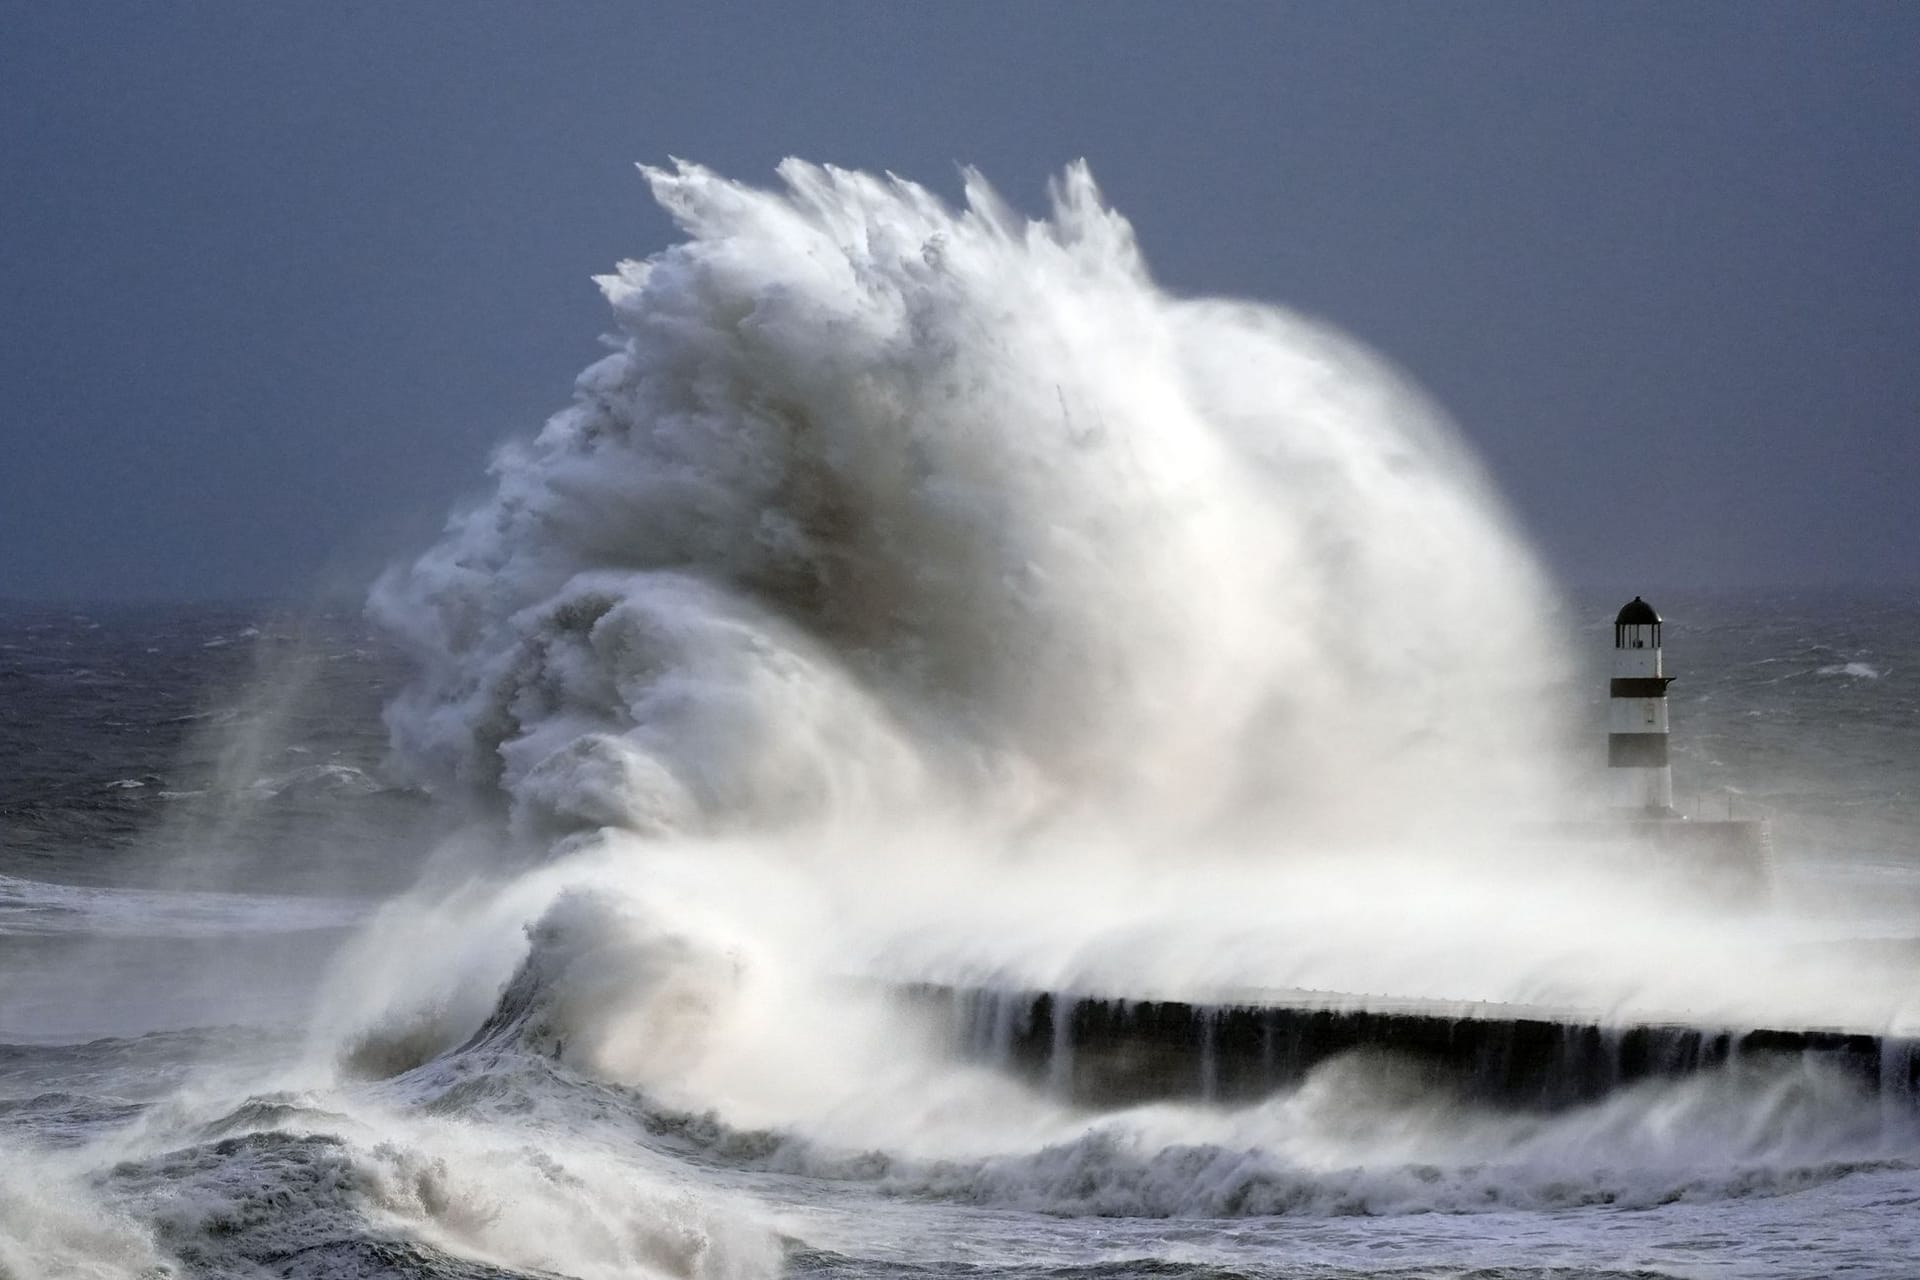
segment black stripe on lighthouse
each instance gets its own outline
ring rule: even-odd
[[[1610,682],[1610,696],[1617,698],[1665,698],[1666,686],[1672,682],[1672,677],[1657,676],[1653,677],[1615,677]]]
[[[1608,763],[1610,767],[1660,767],[1669,764],[1669,735],[1665,733],[1611,733],[1609,737],[1609,754]]]

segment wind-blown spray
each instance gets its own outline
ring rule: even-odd
[[[398,762],[434,789],[500,802],[543,867],[395,931],[444,937],[418,991],[401,993],[407,1044],[436,1044],[478,1024],[528,951],[520,926],[556,911],[534,934],[541,973],[620,921],[656,930],[621,1007],[646,1007],[656,986],[710,1007],[803,1000],[796,974],[919,977],[1131,995],[1269,987],[1532,1004],[1648,1018],[1876,1018],[1831,972],[1737,922],[1680,914],[1653,889],[1518,839],[1522,821],[1563,806],[1555,689],[1564,668],[1542,576],[1451,429],[1378,362],[1323,327],[1272,306],[1173,297],[1150,279],[1129,229],[1078,165],[1053,184],[1046,218],[1022,219],[972,173],[957,211],[914,184],[787,161],[781,190],[753,190],[688,164],[644,173],[688,239],[601,280],[618,328],[567,409],[494,457],[494,491],[452,520],[439,545],[378,584],[373,611],[412,651],[419,673],[387,711]],[[678,1059],[677,1078],[717,1079],[725,1036],[693,1037],[712,1052]],[[633,1035],[581,1030],[569,1046],[633,1044]]]
[[[364,941],[327,1026],[354,1063],[390,1071],[475,1034],[531,1036],[585,1068],[773,1121],[803,1079],[828,1111],[874,1071],[867,1048],[901,1042],[832,980],[948,969],[1162,984],[1376,975],[1375,918],[1278,936],[1258,920],[1310,911],[1324,872],[1276,881],[1272,869],[1364,852],[1434,860],[1551,801],[1553,718],[1541,693],[1561,674],[1542,577],[1449,427],[1384,366],[1325,328],[1277,307],[1173,297],[1150,279],[1129,228],[1078,165],[1053,184],[1046,218],[1021,218],[972,173],[957,211],[914,184],[787,161],[781,190],[754,190],[688,164],[643,172],[688,239],[600,280],[617,323],[613,352],[580,376],[574,404],[494,457],[494,492],[452,519],[439,545],[377,585],[372,610],[412,653],[419,674],[387,710],[398,764],[436,791],[504,804],[521,844],[548,854],[507,882],[399,906]],[[1437,882],[1432,868],[1405,883],[1415,899]],[[1465,966],[1480,984],[1505,958]],[[760,1067],[778,1042],[783,1071]]]
[[[1555,648],[1542,579],[1449,429],[1386,369],[1322,327],[1273,307],[1170,297],[1081,167],[1062,176],[1045,219],[1014,215],[973,175],[958,211],[913,185],[788,162],[781,191],[754,191],[688,165],[647,174],[687,241],[603,279],[618,331],[565,412],[495,456],[493,492],[453,519],[438,546],[378,584],[372,610],[418,664],[387,716],[398,766],[439,794],[479,805],[412,892],[374,906],[326,976],[302,1051],[239,1028],[178,1034],[222,1066],[125,1124],[120,1086],[178,1050],[144,1039],[1,1049],[56,1139],[0,1178],[0,1272],[257,1274],[261,1269],[720,1278],[920,1266],[962,1258],[1029,1269],[1324,1266],[1479,1269],[1658,1254],[1598,1243],[1572,1252],[1536,1218],[1456,1229],[1453,1212],[1648,1205],[1691,1268],[1696,1232],[1673,1206],[1886,1176],[1852,1196],[1884,1236],[1886,1204],[1912,1198],[1913,1115],[1818,1061],[1754,1057],[1684,1081],[1647,1081],[1553,1116],[1490,1111],[1386,1051],[1340,1055],[1258,1101],[1081,1112],[1061,1095],[963,1060],[900,986],[918,981],[1130,997],[1280,988],[1755,1022],[1783,1008],[1864,1026],[1890,999],[1765,930],[1694,917],[1515,838],[1516,820],[1556,805]],[[1142,1215],[1424,1214],[1418,1228],[1057,1228],[1024,1213]],[[39,920],[124,912],[173,925],[208,915],[209,900],[70,889]],[[1783,1227],[1793,1261],[1848,1230],[1820,1199]],[[219,915],[223,934],[295,914],[279,899]],[[1205,1088],[1220,1081],[1219,1040],[1203,1031]]]
[[[495,492],[453,521],[440,545],[378,586],[375,613],[411,647],[422,674],[389,713],[399,758],[429,784],[501,790],[524,826],[546,833],[614,825],[647,834],[783,829],[825,819],[866,822],[963,809],[972,825],[1084,824],[1191,834],[1251,823],[1267,841],[1392,830],[1537,802],[1540,689],[1557,673],[1540,576],[1446,426],[1379,364],[1320,326],[1271,306],[1176,299],[1151,282],[1126,221],[1105,206],[1084,165],[1055,182],[1047,219],[1023,220],[972,173],[958,212],[914,184],[787,161],[781,191],[752,190],[689,164],[644,173],[689,240],[600,280],[617,320],[616,351],[581,375],[574,405],[494,458]]]

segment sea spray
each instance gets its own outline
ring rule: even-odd
[[[375,588],[372,613],[414,658],[417,675],[387,709],[397,767],[446,798],[505,808],[524,871],[434,884],[391,908],[345,961],[319,1026],[354,1069],[384,1074],[453,1048],[557,971],[541,959],[591,945],[684,967],[604,990],[699,990],[658,1027],[641,998],[589,1000],[552,1048],[591,1070],[677,1096],[693,1083],[735,1114],[839,1116],[878,1054],[926,1070],[924,1043],[855,1007],[846,985],[887,979],[901,938],[944,939],[958,923],[1010,968],[1075,947],[1110,919],[1101,900],[1211,862],[1147,928],[1182,939],[1177,967],[1205,954],[1231,866],[1416,845],[1430,856],[1486,844],[1462,833],[1552,806],[1555,722],[1543,693],[1562,673],[1542,578],[1448,426],[1382,365],[1324,327],[1273,307],[1173,297],[1150,279],[1129,228],[1077,165],[1053,184],[1048,217],[1022,219],[972,173],[957,211],[911,183],[787,162],[781,190],[753,190],[688,164],[644,173],[688,240],[601,280],[617,324],[612,353],[581,375],[574,405],[494,457],[494,492],[454,517],[440,543]],[[701,1047],[666,1071],[662,1043]]]
[[[574,405],[494,457],[494,493],[454,519],[440,544],[377,587],[374,615],[410,649],[420,673],[388,713],[399,763],[431,786],[502,795],[537,836],[614,825],[649,834],[788,830],[795,824],[964,810],[970,825],[1086,824],[1187,834],[1254,825],[1265,839],[1308,843],[1538,806],[1545,777],[1543,691],[1561,670],[1539,573],[1448,428],[1377,362],[1322,327],[1273,307],[1175,298],[1152,283],[1125,220],[1104,205],[1084,165],[1056,181],[1047,219],[1021,219],[972,174],[957,212],[914,184],[787,161],[781,191],[754,190],[687,164],[645,175],[690,239],[601,280],[618,326],[614,352],[581,376]]]
[[[301,1057],[278,1030],[239,1027],[0,1049],[0,1120],[13,1166],[0,1178],[0,1272],[108,1275],[315,1273],[750,1276],[941,1267],[1357,1272],[1582,1267],[1899,1270],[1915,1248],[1894,1206],[1912,1200],[1915,1113],[1896,1098],[1904,1057],[1877,1063],[1878,1097],[1835,1063],[1756,1052],[1684,1081],[1642,1081],[1551,1115],[1485,1105],[1390,1053],[1343,1054],[1252,1098],[1236,1097],[1216,1026],[1213,1103],[1081,1110],[1063,1088],[1086,1062],[1070,1039],[1040,1089],[1009,1072],[1027,990],[1093,1016],[1091,993],[1221,995],[1262,985],[1717,1016],[1883,1017],[1907,986],[1821,965],[1829,935],[1700,915],[1524,839],[1498,859],[1485,846],[1511,818],[1552,803],[1551,702],[1531,695],[1561,661],[1542,636],[1540,584],[1456,447],[1391,377],[1316,326],[1267,308],[1172,299],[1149,283],[1122,223],[1071,173],[1042,223],[1009,215],[976,181],[958,214],[907,185],[792,166],[785,193],[750,192],[689,168],[654,177],[693,239],[610,282],[622,332],[570,411],[500,456],[497,493],[456,519],[442,545],[383,583],[376,611],[411,646],[420,673],[389,713],[398,763],[445,797],[478,801],[412,892],[378,906],[331,971]],[[210,914],[191,896],[15,883],[38,931],[176,928],[220,949],[218,995],[265,983],[233,940],[314,921],[276,898]],[[897,993],[921,976],[997,988],[975,1006],[976,1064]],[[1253,1046],[1266,1075],[1299,1051],[1278,1033]],[[1850,738],[1843,702],[1825,725],[1824,751]]]
[[[1515,840],[1516,821],[1566,807],[1555,684],[1566,668],[1540,573],[1450,428],[1381,364],[1323,327],[1276,307],[1175,297],[1152,282],[1127,226],[1078,165],[1055,182],[1045,219],[1019,217],[973,173],[957,210],[914,184],[791,162],[777,191],[749,188],[688,164],[644,173],[688,239],[601,280],[618,329],[564,412],[494,456],[494,491],[454,517],[437,545],[379,582],[371,609],[412,656],[417,674],[387,710],[397,766],[444,797],[506,812],[520,870],[397,903],[362,943],[326,1023],[357,1061],[397,1068],[471,1036],[528,958],[591,918],[608,948],[684,963],[693,1000],[665,1039],[705,1048],[663,1075],[642,1001],[589,1002],[569,1046],[630,1045],[581,1064],[650,1089],[705,1089],[713,1106],[838,1116],[881,1045],[917,1062],[921,1046],[868,1018],[833,1036],[848,985],[927,978],[1207,1000],[1222,989],[1295,987],[1445,1000],[1518,1001],[1628,1017],[1886,1016],[1886,1008],[1744,922],[1699,918],[1645,884],[1576,866],[1569,852]],[[875,1142],[915,1120],[878,1116]],[[743,1069],[772,1055],[800,1070]]]
[[[1542,578],[1448,428],[1380,364],[1318,325],[1272,307],[1174,298],[1150,281],[1126,225],[1077,167],[1055,184],[1048,218],[1022,220],[972,175],[957,212],[913,184],[788,163],[782,191],[752,190],[688,165],[646,174],[689,240],[602,280],[619,330],[565,412],[495,455],[495,491],[455,517],[439,545],[379,583],[372,611],[412,654],[417,675],[387,710],[397,766],[446,799],[506,815],[505,845],[392,904],[343,961],[315,1045],[396,1088],[468,1090],[556,1071],[631,1090],[654,1128],[746,1168],[1059,1213],[1346,1213],[1728,1195],[1798,1185],[1910,1149],[1911,1133],[1838,1075],[1765,1064],[1627,1093],[1552,1119],[1491,1113],[1371,1054],[1332,1060],[1255,1106],[1160,1106],[1094,1119],[1067,1098],[953,1054],[948,1031],[887,994],[913,979],[1145,996],[1294,986],[1450,1000],[1523,1000],[1599,1011],[1833,1009],[1834,975],[1771,955],[1747,923],[1700,919],[1646,889],[1514,839],[1515,822],[1567,804],[1553,687],[1565,674]],[[974,1027],[987,1063],[1010,1054],[1016,1003],[989,999]]]

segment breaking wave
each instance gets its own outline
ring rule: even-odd
[[[1449,878],[1452,857],[1561,798],[1554,688],[1565,673],[1543,577],[1451,428],[1382,363],[1312,320],[1268,305],[1176,297],[1153,283],[1127,225],[1078,165],[1055,182],[1044,218],[1020,217],[971,172],[958,209],[911,183],[787,161],[779,190],[754,190],[687,163],[644,173],[686,241],[601,279],[617,328],[568,408],[494,456],[492,491],[453,517],[436,546],[378,582],[370,611],[413,658],[415,675],[386,710],[396,771],[477,819],[438,848],[416,890],[374,908],[333,962],[298,1052],[238,1093],[185,1089],[88,1154],[35,1151],[32,1199],[0,1182],[0,1272],[50,1258],[78,1274],[195,1273],[766,1276],[781,1267],[784,1229],[859,1216],[815,1209],[809,1188],[854,1185],[888,1199],[1081,1216],[1341,1215],[1631,1204],[1767,1194],[1906,1159],[1914,1136],[1841,1075],[1778,1062],[1643,1087],[1555,1116],[1502,1115],[1404,1082],[1387,1057],[1346,1056],[1254,1107],[1156,1106],[1096,1116],[949,1054],[940,1031],[888,996],[889,982],[937,967],[1040,981],[1272,982],[1474,999],[1583,1000],[1617,976],[1596,935],[1639,966],[1621,991],[1667,1000],[1672,981],[1755,987],[1747,953],[1561,878],[1553,898]],[[229,932],[341,924],[359,905],[71,892],[0,880],[0,911],[17,931],[74,915]],[[270,784],[321,806],[376,785],[353,770],[320,765]]]
[[[750,189],[689,164],[644,173],[687,241],[600,279],[617,327],[568,408],[494,457],[492,492],[453,517],[438,545],[378,583],[371,611],[411,654],[417,674],[386,712],[398,769],[443,798],[506,816],[515,850],[453,849],[423,892],[388,907],[346,958],[314,1039],[355,1075],[474,1107],[548,1110],[637,1093],[651,1140],[688,1142],[737,1171],[867,1183],[887,1194],[1071,1214],[1369,1213],[1735,1196],[1822,1178],[1888,1151],[1877,1108],[1836,1079],[1763,1072],[1647,1088],[1561,1118],[1493,1116],[1438,1095],[1404,1096],[1370,1059],[1340,1060],[1257,1109],[1171,1107],[1097,1121],[988,1072],[946,1060],[937,1037],[873,989],[892,956],[1058,974],[1101,951],[1234,981],[1236,958],[1283,975],[1535,984],[1526,994],[1587,996],[1598,897],[1560,884],[1555,914],[1516,908],[1511,884],[1448,884],[1447,858],[1500,823],[1554,810],[1563,796],[1553,689],[1565,672],[1542,576],[1450,427],[1384,365],[1325,327],[1277,307],[1173,296],[1152,282],[1129,229],[1078,165],[1055,182],[1045,218],[1021,218],[971,172],[958,210],[914,184],[787,161],[779,190]],[[1336,862],[1287,881],[1270,869],[1332,853],[1387,850],[1400,861],[1360,875]],[[1556,957],[1564,973],[1522,973],[1510,951]],[[1453,961],[1466,935],[1509,949]],[[1337,917],[1336,964],[1312,919]]]
[[[958,811],[1005,826],[1083,821],[1193,833],[1257,820],[1267,835],[1365,831],[1524,803],[1539,772],[1540,690],[1558,671],[1540,575],[1446,425],[1381,364],[1323,326],[1271,306],[1173,297],[1152,283],[1125,220],[1105,206],[1084,165],[1062,175],[1045,220],[1021,219],[972,173],[958,212],[914,184],[787,161],[781,191],[752,190],[689,164],[644,173],[689,241],[600,279],[618,326],[613,353],[581,375],[574,405],[494,457],[495,492],[455,519],[439,545],[377,587],[375,615],[409,646],[421,673],[389,713],[399,760],[430,785],[503,794],[523,828],[545,835],[614,825],[650,835],[789,829],[799,823]]]

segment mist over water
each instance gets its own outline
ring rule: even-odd
[[[184,939],[219,939],[191,985],[272,991],[284,1017],[142,1036],[164,1013],[81,1044],[55,985],[1,1010],[0,1126],[17,1100],[34,1154],[0,1176],[0,1274],[679,1275],[842,1273],[964,1261],[989,1273],[1138,1264],[1282,1275],[1484,1265],[1677,1265],[1687,1248],[1615,1245],[1590,1210],[1783,1200],[1799,1208],[1745,1212],[1751,1241],[1871,1219],[1871,1196],[1911,1194],[1915,1117],[1815,1061],[1752,1060],[1683,1081],[1652,1081],[1559,1114],[1501,1111],[1424,1082],[1388,1053],[1346,1055],[1253,1105],[1169,1103],[1098,1113],[953,1054],[942,1027],[893,989],[922,979],[1069,993],[1202,999],[1296,988],[1371,1000],[1506,1001],[1609,1018],[1909,1026],[1906,971],[1820,950],[1836,920],[1735,912],[1542,838],[1541,823],[1593,810],[1566,612],[1454,430],[1388,367],[1334,331],[1279,307],[1169,295],[1082,165],[1060,176],[1041,219],[1015,213],[971,172],[958,209],[910,183],[788,161],[767,191],[685,164],[643,172],[686,239],[600,279],[616,326],[569,407],[494,455],[490,490],[453,516],[438,543],[376,584],[368,616],[407,661],[386,711],[387,782],[341,756],[296,761],[286,690],[312,684],[310,659],[269,665],[172,833],[171,883],[59,887],[0,873],[0,932],[144,940],[103,989]],[[298,827],[301,875],[228,896],[208,884],[248,815],[277,804],[297,820],[227,860],[253,875]],[[1892,686],[1900,667],[1875,654],[1821,654],[1811,680]],[[1366,1224],[1272,1238],[1265,1216]],[[389,799],[396,781],[432,797],[431,817]],[[1475,1230],[1401,1217],[1435,1211],[1489,1219]]]

